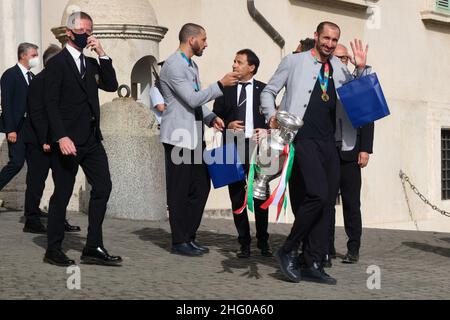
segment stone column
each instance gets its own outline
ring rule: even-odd
[[[41,46],[41,0],[2,0],[0,3],[0,43],[2,43],[0,51],[0,72],[2,73],[7,69],[17,63],[17,48],[20,42],[29,42]],[[21,171],[0,193],[0,199],[3,200],[3,205],[11,209],[22,210],[24,203],[24,195],[26,187],[26,166]],[[9,160],[8,155],[8,146],[4,134],[0,134],[0,170],[6,165]],[[39,68],[35,68],[34,73],[39,72]],[[41,49],[40,54],[43,54]]]
[[[16,4],[21,1],[13,0],[2,0],[0,3],[0,43],[2,44],[0,47],[0,72],[2,73],[8,68],[14,64],[17,60],[16,53],[16,48],[17,38],[16,40],[17,29],[15,24],[16,22]]]
[[[41,58],[41,67],[42,65],[42,55],[46,48],[42,48],[42,36],[41,27],[42,23],[41,8],[41,0],[22,0],[24,9],[23,14],[23,37],[24,41],[29,42],[35,44],[39,46],[39,54]],[[40,69],[37,68],[32,70],[36,74]]]

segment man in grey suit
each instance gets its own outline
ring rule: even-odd
[[[324,271],[322,262],[327,252],[330,217],[335,200],[333,196],[337,193],[339,178],[339,158],[337,153],[335,140],[336,118],[342,119],[342,151],[353,149],[356,139],[356,133],[342,108],[336,89],[354,78],[343,63],[332,55],[340,36],[340,28],[332,22],[323,22],[318,25],[315,35],[315,47],[311,50],[297,54],[289,55],[283,59],[275,73],[261,94],[261,107],[271,128],[278,128],[275,116],[275,98],[284,86],[286,90],[280,108],[298,116],[304,121],[304,125],[298,132],[294,140],[295,150],[294,171],[296,169],[300,182],[291,188],[291,197],[297,197],[299,201],[295,214],[295,220],[290,234],[276,255],[282,272],[290,280],[294,282],[304,280],[334,285],[338,282]],[[366,73],[366,61],[368,46],[364,49],[361,42],[356,40],[352,47],[357,66],[356,77]],[[303,242],[303,264],[299,267],[297,248],[299,242]]]
[[[227,74],[220,80],[205,89],[201,90],[197,64],[192,60],[193,56],[202,56],[204,50],[207,46],[205,28],[189,22],[183,26],[179,34],[180,45],[177,51],[166,60],[160,74],[161,89],[167,107],[162,116],[160,131],[160,139],[165,149],[167,184],[167,201],[169,209],[169,218],[172,235],[172,253],[187,256],[201,256],[210,250],[195,242],[196,232],[199,227],[210,189],[210,181],[206,166],[203,161],[203,123],[222,131],[224,127],[224,122],[206,107],[206,103],[223,95],[223,87],[235,85],[238,81],[238,73],[232,72]]]

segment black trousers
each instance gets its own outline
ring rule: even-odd
[[[282,248],[287,252],[298,248],[298,243],[303,242],[304,256],[307,265],[312,265],[313,262],[321,262],[326,254],[328,249],[329,234],[328,236],[332,210],[335,204],[335,200],[334,196],[338,187],[339,171],[339,160],[334,140],[302,139],[295,139],[295,159],[298,178],[300,181],[299,186],[291,185],[291,198],[298,197],[296,201],[297,206],[294,223],[290,233]]]
[[[16,143],[12,143],[8,142],[8,153],[9,159],[8,163],[4,166],[0,172],[0,191],[18,174],[23,167],[25,162],[25,155],[26,151],[25,144],[23,141],[22,133],[20,130],[17,134],[17,139]]]
[[[39,207],[45,186],[45,182],[51,166],[51,153],[44,152],[41,145],[28,143],[27,142],[26,147],[27,175],[26,180],[27,187],[25,193],[25,199],[24,212],[27,221],[38,221],[40,218],[40,209]]]
[[[360,206],[361,178],[361,170],[357,161],[349,161],[351,162],[340,160],[340,167],[341,171],[340,180],[340,189],[342,201],[345,232],[348,238],[347,245],[348,252],[354,255],[358,255],[361,243],[362,227],[362,222]],[[334,243],[335,237],[335,211],[333,211],[330,227],[329,236],[329,254],[335,254],[336,252]]]
[[[177,244],[189,242],[195,240],[197,231],[200,225],[204,210],[210,191],[210,180],[206,165],[204,165],[201,150],[199,159],[195,159],[195,151],[189,149],[176,147],[168,144],[164,144],[165,152],[167,191],[167,201],[169,209],[169,219],[172,236],[172,243]],[[188,160],[186,161],[177,161],[181,158]]]
[[[266,246],[269,236],[268,231],[268,209],[261,209],[260,207],[265,201],[254,198],[255,221],[256,229],[257,246],[260,248]],[[238,234],[238,240],[241,245],[250,245],[251,239],[250,228],[247,210],[246,207],[243,212],[239,214],[233,214],[234,221]],[[245,200],[246,186],[246,181],[239,181],[229,185],[228,188],[233,211],[241,208]],[[249,167],[247,163],[245,166],[245,173],[248,174]]]
[[[91,187],[88,217],[89,223],[86,246],[92,247],[103,246],[102,225],[112,187],[107,156],[103,146],[92,134],[84,145],[77,147],[77,156],[65,156],[61,154],[58,144],[53,146],[52,159],[52,172],[55,188],[49,204],[48,231],[48,249],[60,249],[64,238],[64,223],[66,215],[66,209],[72,194],[78,167],[81,166]]]
[[[296,216],[297,210],[300,205],[304,200],[305,196],[305,188],[304,181],[301,177],[298,161],[294,161],[291,174],[288,185],[289,188],[290,202],[293,214]]]

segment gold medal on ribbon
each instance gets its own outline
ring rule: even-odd
[[[330,98],[328,94],[327,93],[323,93],[321,97],[324,102],[328,102]]]

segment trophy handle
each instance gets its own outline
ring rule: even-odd
[[[287,135],[288,141],[293,141],[295,137],[295,136],[293,132],[288,132]]]

